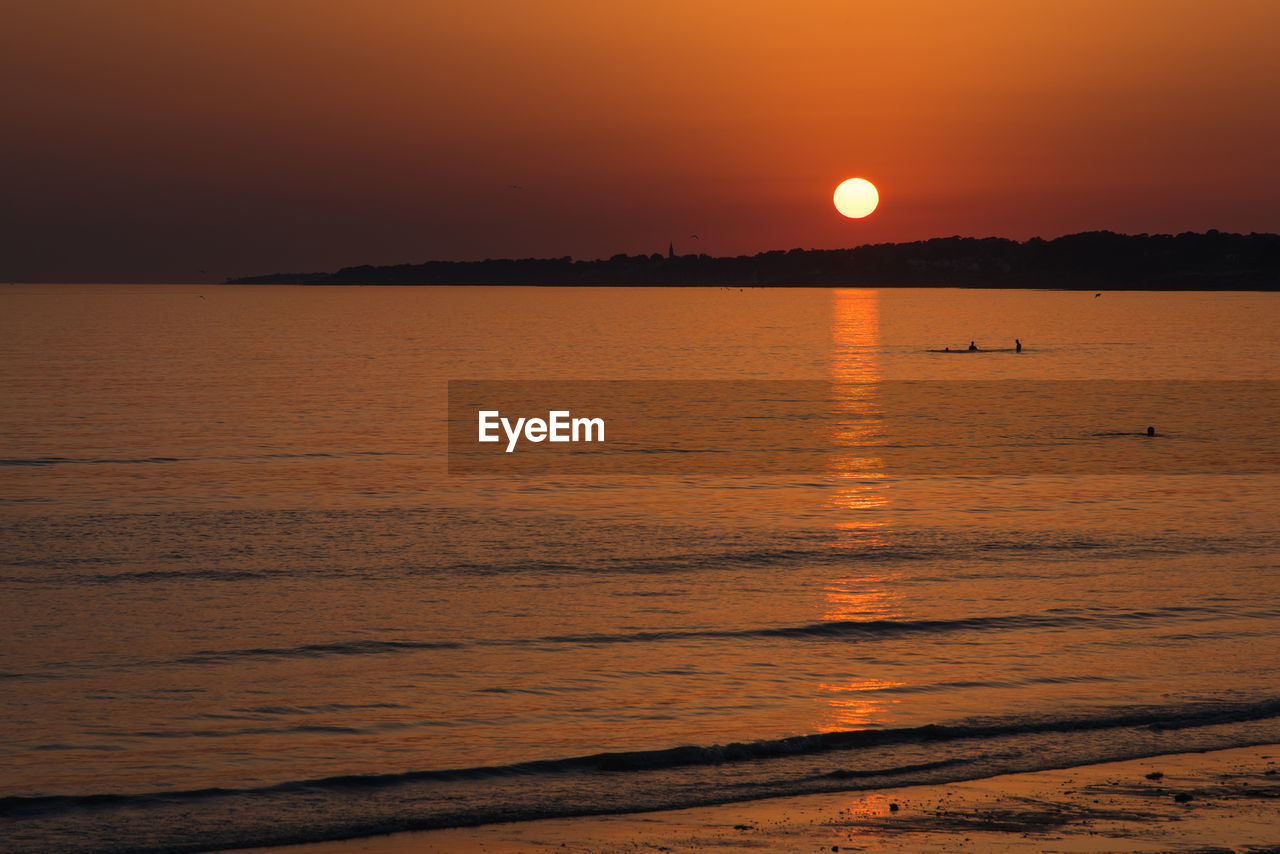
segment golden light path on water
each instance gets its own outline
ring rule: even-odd
[[[831,370],[836,405],[841,415],[833,442],[830,477],[835,485],[831,497],[836,545],[851,551],[885,544],[883,537],[889,521],[883,512],[889,505],[882,461],[864,450],[878,425],[866,416],[873,406],[879,372],[876,355],[879,338],[878,291],[861,289],[845,289],[832,291]],[[892,619],[902,616],[900,598],[881,571],[868,567],[830,577],[824,590],[823,620],[844,622]],[[878,691],[904,683],[862,676],[852,671],[818,684],[826,698],[827,710],[821,727],[828,730],[856,729],[880,723],[887,700]],[[858,568],[859,562],[851,559],[845,565]]]

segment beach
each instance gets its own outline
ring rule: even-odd
[[[241,849],[241,854],[417,854],[424,852],[507,854],[522,852],[753,851],[799,854],[818,851],[989,852],[1072,852],[1078,854],[1113,852],[1280,852],[1280,744],[1206,752],[1178,754],[937,785],[780,798],[681,810],[526,822],[396,834],[345,841],[261,849]]]

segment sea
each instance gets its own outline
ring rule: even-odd
[[[5,852],[194,852],[540,818],[657,810],[797,794],[953,781],[1135,757],[1280,742],[1280,293],[924,289],[279,287],[195,285],[7,285],[0,289],[0,843]],[[449,391],[460,383],[642,383],[646,411],[659,420],[685,389],[828,387],[837,423],[852,399],[882,401],[797,466],[756,467],[757,455],[738,456],[727,422],[717,466],[626,466],[647,449],[619,444],[601,470],[467,471],[451,464]],[[905,436],[865,430],[868,417],[892,419],[907,399],[914,412]],[[767,452],[771,426],[768,408],[750,413]]]

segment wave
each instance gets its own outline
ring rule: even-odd
[[[404,570],[411,575],[505,576],[512,573],[638,576],[692,575],[707,572],[731,572],[832,566],[837,568],[964,561],[1000,567],[1012,559],[1023,563],[1016,569],[1023,578],[1034,560],[1047,564],[1074,560],[1086,555],[1102,559],[1157,555],[1214,555],[1273,550],[1279,538],[1253,531],[1248,539],[1219,534],[1166,533],[1156,537],[1146,532],[1137,534],[1061,532],[1038,530],[1012,535],[984,530],[963,534],[914,530],[902,532],[879,543],[863,543],[851,548],[847,543],[832,543],[826,532],[814,532],[808,542],[775,546],[694,550],[640,557],[629,556],[583,559],[542,558],[510,560],[495,554],[492,559],[443,561]]]
[[[0,459],[0,466],[47,466],[73,464],[136,464],[169,463],[189,461],[181,458],[169,457],[113,458],[77,458],[55,457],[35,457],[31,458]]]
[[[162,791],[134,794],[101,793],[82,795],[20,796],[0,797],[0,817],[15,818],[40,812],[59,811],[109,802],[132,803],[153,799],[197,801],[234,795],[379,789],[420,781],[451,782],[513,776],[550,775],[585,772],[632,773],[696,766],[715,766],[820,755],[833,752],[907,744],[932,744],[971,740],[992,740],[1003,736],[1054,733],[1085,733],[1105,730],[1143,728],[1158,732],[1280,718],[1280,697],[1239,704],[1207,704],[1170,708],[1137,708],[1093,715],[1031,718],[947,725],[931,724],[916,727],[831,731],[773,739],[705,746],[689,745],[661,749],[600,753],[568,758],[537,760],[494,766],[381,774],[341,775],[244,788],[208,788],[184,791]],[[861,770],[860,776],[882,775],[917,769],[914,765]]]
[[[300,560],[293,538],[259,545],[262,535],[275,536],[283,523],[300,536],[327,537],[346,524],[366,528],[402,518],[376,514],[252,512],[210,515],[207,519],[180,516],[90,516],[33,523],[29,520],[0,524],[0,536],[16,545],[0,562],[6,585],[143,585],[156,582],[250,583],[261,578],[343,576],[370,578],[540,576],[694,576],[706,573],[750,573],[872,566],[910,567],[915,582],[952,581],[969,573],[986,577],[1001,572],[1025,578],[1031,573],[1060,573],[1062,564],[1081,559],[1254,553],[1270,554],[1280,541],[1274,533],[1252,532],[1246,537],[1209,533],[1166,532],[1158,536],[1110,531],[942,532],[927,529],[904,531],[874,543],[833,542],[828,531],[804,531],[780,543],[698,543],[696,535],[676,545],[670,554],[608,555],[609,548],[583,549],[568,555],[563,548],[533,549],[513,559],[510,551],[488,548],[413,554],[409,560],[393,546],[360,562]],[[173,547],[161,553],[142,548],[93,553],[47,549],[46,543],[116,535],[120,529],[157,541],[161,532]],[[443,537],[454,518],[430,516],[428,521]],[[250,559],[236,545],[242,540],[259,548]],[[944,564],[949,574],[945,579],[935,574]]]
[[[553,647],[664,643],[694,640],[828,642],[874,643],[906,636],[1033,631],[1082,627],[1112,629],[1172,624],[1182,621],[1207,622],[1225,617],[1270,620],[1280,617],[1280,608],[1242,610],[1204,606],[1173,606],[1140,610],[1104,611],[1056,608],[1041,614],[1019,614],[942,619],[834,620],[794,625],[753,627],[664,629],[611,633],[563,634],[532,637],[460,639],[456,640],[367,638],[302,644],[294,646],[199,650],[166,659],[77,662],[63,662],[39,672],[3,672],[0,679],[62,679],[81,670],[99,672],[104,668],[127,668],[180,665],[203,666],[228,664],[248,660],[283,660],[351,656],[403,655],[427,651],[458,650],[488,647]],[[1233,628],[1230,636],[1244,636],[1243,629]]]
[[[880,639],[912,634],[943,634],[967,631],[997,631],[1093,625],[1116,627],[1153,620],[1200,616],[1222,616],[1218,609],[1188,606],[1098,614],[1032,614],[945,619],[885,620],[835,620],[793,626],[714,629],[661,630],[611,634],[556,635],[540,638],[534,641],[547,644],[602,644],[706,638],[790,638],[794,639],[851,638]],[[528,640],[501,642],[525,645]],[[1271,611],[1262,616],[1275,616]]]
[[[402,641],[380,640],[357,640],[353,641],[307,644],[291,647],[269,648],[265,647],[231,650],[201,651],[173,659],[173,663],[188,664],[201,664],[222,662],[240,659],[309,658],[338,655],[363,655],[393,653],[422,650],[456,649],[462,645],[458,642],[446,641]]]
[[[250,462],[272,460],[358,457],[365,456],[408,456],[400,452],[370,451],[343,451],[339,452],[288,452],[230,455],[186,457],[155,456],[143,457],[73,457],[51,456],[15,458],[0,458],[0,466],[106,465],[138,465],[216,461],[221,462]]]
[[[1088,715],[1011,719],[891,729],[826,732],[721,745],[689,745],[662,749],[605,753],[483,767],[381,774],[348,774],[240,788],[216,787],[187,790],[0,797],[0,839],[11,852],[152,852],[197,851],[321,841],[404,831],[547,818],[679,808],[789,795],[959,781],[1000,774],[1280,740],[1280,696],[1246,703],[1119,709]]]
[[[1064,609],[1046,613],[942,619],[874,620],[833,620],[798,625],[725,629],[700,628],[649,630],[614,633],[564,634],[527,638],[480,639],[471,641],[399,641],[361,640],[289,647],[200,652],[174,660],[178,663],[204,663],[237,658],[314,657],[324,655],[358,655],[488,646],[583,645],[642,643],[699,639],[730,639],[777,638],[803,640],[842,639],[877,640],[915,634],[946,634],[971,631],[1002,631],[1083,626],[1114,628],[1179,619],[1215,619],[1223,616],[1222,609],[1199,606],[1172,606],[1141,610],[1072,613]],[[1255,611],[1232,611],[1231,616],[1267,619],[1280,616],[1280,608]]]
[[[1280,696],[1244,703],[1120,709],[1086,715],[997,720],[891,729],[826,732],[721,745],[689,745],[662,749],[605,753],[483,767],[380,774],[347,774],[252,787],[0,797],[0,841],[13,852],[151,852],[198,851],[299,843],[417,830],[547,818],[679,808],[799,794],[938,783],[1120,759],[1280,741]]]

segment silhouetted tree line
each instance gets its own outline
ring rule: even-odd
[[[1280,290],[1280,235],[1209,232],[1175,235],[1125,235],[1104,231],[1080,233],[1049,240],[1035,238],[1022,242],[999,238],[942,238],[906,243],[875,244],[837,250],[776,250],[751,256],[715,257],[704,255],[616,255],[606,260],[574,261],[569,257],[542,259],[536,258],[348,267],[334,273],[278,274],[229,279],[230,284],[318,284],[449,285],[480,284],[597,285],[937,286],[1096,289],[1206,290],[1215,289]]]

